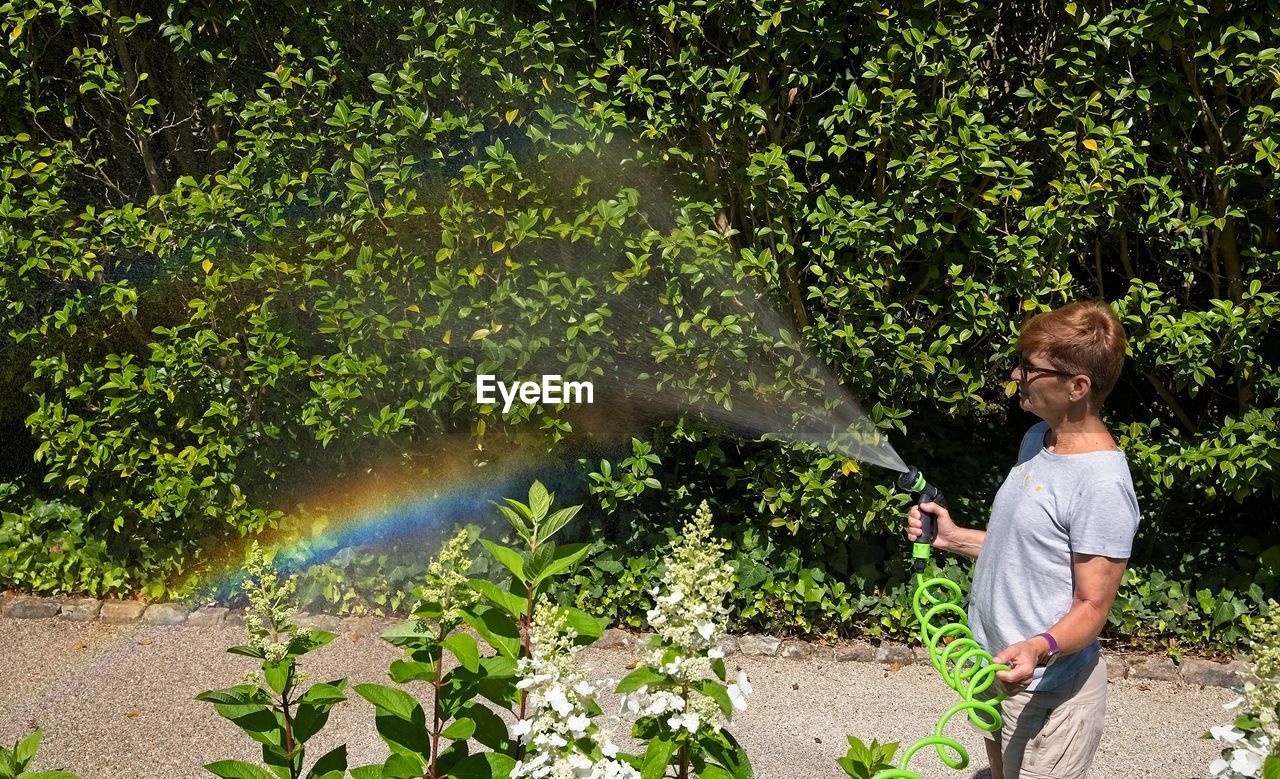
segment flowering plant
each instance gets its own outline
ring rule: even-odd
[[[1280,777],[1280,659],[1280,604],[1270,599],[1261,619],[1250,625],[1254,657],[1243,696],[1225,706],[1229,710],[1245,705],[1244,713],[1231,724],[1213,727],[1203,738],[1212,738],[1225,744],[1220,756],[1209,766],[1212,779],[1236,779],[1240,777],[1265,777],[1269,779]]]
[[[250,673],[243,684],[220,690],[202,692],[195,698],[212,703],[218,713],[244,730],[252,739],[262,744],[263,761],[271,771],[237,760],[216,761],[205,766],[212,774],[229,779],[343,779],[347,769],[346,745],[329,750],[304,773],[305,743],[326,724],[332,707],[345,700],[346,679],[314,684],[304,691],[300,688],[306,677],[298,672],[297,658],[334,640],[334,633],[299,628],[294,622],[295,611],[291,604],[294,582],[280,579],[268,561],[266,554],[254,543],[245,568],[248,575],[243,585],[250,604],[245,622],[250,643],[228,649],[232,653],[260,659],[262,674]]]
[[[712,535],[712,514],[704,500],[673,545],[661,586],[652,590],[656,606],[647,615],[655,631],[648,662],[623,678],[618,686],[624,712],[640,715],[632,734],[647,743],[639,762],[644,778],[665,776],[669,767],[677,779],[696,776],[749,778],[755,776],[745,752],[726,728],[736,712],[745,710],[752,685],[740,670],[735,681],[728,683],[721,645],[728,611],[725,601],[733,586],[733,568],[724,562],[722,547]]]
[[[570,678],[568,668],[555,659],[562,643],[585,644],[599,637],[603,625],[583,611],[540,603],[553,576],[569,573],[589,551],[585,544],[558,545],[549,539],[575,516],[580,506],[550,511],[555,497],[536,481],[530,489],[528,504],[510,498],[498,507],[524,545],[523,550],[482,539],[480,543],[510,576],[503,583],[466,575],[471,566],[471,536],[463,531],[446,544],[430,566],[415,619],[382,634],[385,639],[405,649],[406,656],[392,664],[389,676],[399,684],[417,680],[431,684],[435,693],[429,710],[401,688],[375,684],[356,685],[355,691],[375,705],[377,731],[392,751],[385,763],[353,769],[353,779],[475,777],[505,779],[519,768],[522,776],[592,776],[591,765],[582,761],[595,755],[588,742],[575,752],[552,756],[555,732],[550,717],[538,718],[536,711],[547,706],[558,715],[573,695],[579,703],[585,694],[571,685],[562,703],[555,690],[564,686],[554,678]],[[571,734],[595,732],[577,716],[564,724]],[[513,729],[481,698],[516,717]],[[542,767],[554,764],[574,770],[569,773],[541,773]],[[542,738],[526,756],[536,721]],[[553,631],[562,631],[567,638],[552,640]],[[539,614],[543,627],[535,629],[534,614]],[[472,742],[485,749],[471,754]],[[600,775],[628,779],[625,773]],[[475,634],[460,630],[465,623]]]
[[[602,713],[595,697],[597,687],[588,681],[586,673],[575,657],[582,647],[575,643],[576,631],[566,625],[563,616],[557,610],[540,607],[535,612],[531,630],[531,653],[519,661],[517,687],[524,691],[530,706],[531,716],[517,721],[511,732],[523,743],[531,744],[531,748],[511,772],[511,779],[538,779],[562,777],[581,777],[585,779],[640,779],[640,773],[627,762],[618,758],[618,749],[607,736],[602,737],[594,719]]]
[[[426,581],[417,591],[419,602],[412,620],[383,633],[383,639],[405,650],[405,656],[391,664],[388,676],[397,683],[424,682],[434,689],[429,710],[403,689],[374,683],[356,685],[353,690],[376,707],[376,730],[392,750],[384,764],[365,766],[352,771],[356,779],[379,779],[383,777],[441,777],[470,772],[480,775],[505,775],[514,763],[509,753],[513,747],[502,719],[474,699],[480,683],[509,684],[513,664],[506,658],[481,657],[479,644],[474,636],[457,630],[477,598],[466,575],[473,563],[470,551],[474,537],[463,529],[448,540],[428,566]],[[469,738],[492,751],[469,755]]]

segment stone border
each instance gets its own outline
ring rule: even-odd
[[[163,626],[186,625],[197,627],[243,626],[243,612],[210,605],[192,610],[180,603],[147,604],[142,601],[83,598],[59,599],[7,593],[0,594],[0,617],[18,619],[57,618],[72,621],[100,621],[119,624],[134,623]],[[841,662],[867,662],[903,666],[929,661],[924,649],[886,640],[878,645],[859,640],[840,641],[834,645],[756,634],[726,636],[721,645],[725,655],[763,656]],[[1223,664],[1192,656],[1176,664],[1165,655],[1104,652],[1109,679],[1176,681],[1206,687],[1241,689],[1246,662],[1241,657]],[[363,636],[375,634],[402,620],[383,617],[344,617],[298,613],[297,623],[304,627]],[[601,648],[627,648],[639,645],[648,636],[610,627],[594,645]]]

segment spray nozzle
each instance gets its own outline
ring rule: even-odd
[[[897,480],[897,489],[915,494],[917,504],[932,503],[945,506],[943,498],[937,488],[929,484],[919,469],[914,466],[910,466]],[[916,539],[913,549],[913,569],[921,573],[926,568],[931,546],[937,534],[937,523],[935,514],[922,510],[920,511],[921,525],[921,535]]]
[[[908,466],[908,470],[900,475],[896,483],[897,488],[902,491],[919,493],[924,491],[928,484],[920,470],[914,466]]]

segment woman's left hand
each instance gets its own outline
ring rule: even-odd
[[[1019,685],[1030,681],[1035,669],[1039,663],[1043,652],[1047,653],[1047,642],[1042,638],[1037,636],[1008,646],[992,658],[993,662],[1010,666],[1010,670],[997,672],[996,679],[1008,685]]]

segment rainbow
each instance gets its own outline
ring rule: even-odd
[[[283,571],[295,573],[328,560],[343,549],[421,543],[424,564],[456,525],[476,524],[486,529],[502,521],[493,504],[509,496],[523,501],[530,484],[537,478],[554,491],[558,486],[575,495],[583,478],[576,468],[546,452],[545,445],[522,447],[508,441],[486,442],[481,449],[472,437],[457,436],[433,443],[431,456],[407,458],[364,468],[361,473],[299,490],[301,497],[291,502],[279,524],[256,535],[218,539],[206,544],[197,562],[182,581],[172,582],[176,589],[192,589],[203,600],[225,600],[238,594],[243,576],[242,566],[253,541],[273,552],[276,563]],[[565,505],[568,495],[561,495],[556,504]]]

